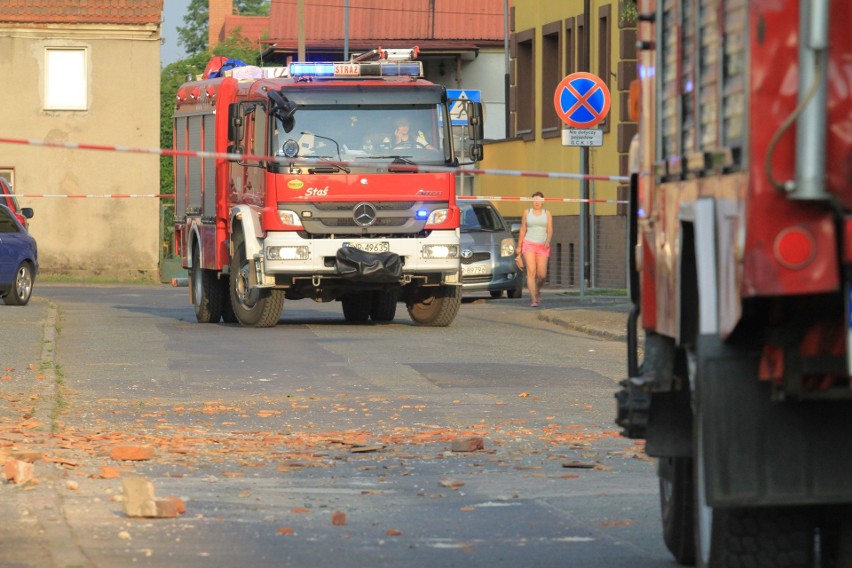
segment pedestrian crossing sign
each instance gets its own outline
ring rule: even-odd
[[[447,89],[447,96],[451,103],[450,110],[451,125],[469,125],[468,118],[465,113],[463,101],[481,102],[481,91],[466,89],[462,90],[456,89]]]

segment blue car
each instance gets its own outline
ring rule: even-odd
[[[10,209],[4,205],[0,205],[0,295],[6,305],[25,305],[29,302],[32,292],[34,282],[38,271],[37,248],[36,242]]]

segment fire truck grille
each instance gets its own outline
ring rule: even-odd
[[[395,236],[414,235],[423,231],[427,218],[432,211],[449,207],[447,203],[427,203],[416,201],[397,202],[381,201],[363,202],[324,202],[304,203],[280,202],[278,208],[284,210],[292,210],[298,213],[306,232],[314,238],[335,235],[374,235]]]

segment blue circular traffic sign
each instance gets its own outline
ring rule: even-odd
[[[575,128],[587,128],[597,125],[605,119],[609,111],[611,103],[610,92],[605,82],[594,74],[583,72],[577,72],[567,76],[557,86],[554,96],[554,104],[557,114],[563,122]]]

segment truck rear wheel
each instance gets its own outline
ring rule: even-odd
[[[441,286],[434,289],[433,295],[424,298],[417,302],[407,302],[407,308],[412,321],[419,325],[439,327],[445,327],[451,324],[457,315],[461,302],[461,286]]]
[[[192,285],[196,318],[199,323],[218,323],[222,316],[223,307],[225,300],[225,290],[213,271],[201,268],[200,253],[197,244],[193,247],[192,260]]]
[[[693,459],[684,457],[660,457],[658,469],[662,523],[665,545],[680,565],[693,565],[695,561],[694,502]]]
[[[714,378],[700,376],[696,369],[707,367],[701,364],[701,355],[691,351],[688,355],[689,372],[697,387],[696,396],[695,445],[695,493],[696,565],[700,568],[739,568],[745,566],[759,566],[769,568],[809,568],[814,566],[815,550],[816,519],[809,509],[790,507],[764,507],[718,508],[709,506],[706,489],[706,465],[709,458],[704,441],[701,398],[701,383]]]
[[[372,304],[370,312],[371,319],[376,322],[387,322],[391,321],[395,318],[398,300],[398,295],[396,291],[392,290],[390,291],[378,291],[372,293]]]
[[[372,295],[368,292],[346,293],[341,299],[344,317],[347,322],[365,322],[369,319],[372,307]]]
[[[276,325],[282,311],[284,302],[284,290],[252,288],[250,284],[249,270],[251,269],[250,264],[246,257],[244,236],[240,233],[235,233],[233,245],[234,253],[231,259],[229,293],[235,318],[244,327],[271,327]]]

